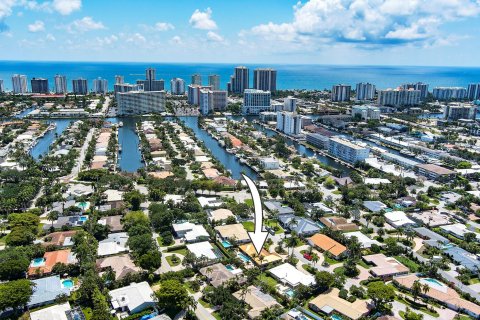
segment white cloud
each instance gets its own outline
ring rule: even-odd
[[[53,0],[52,6],[54,10],[58,12],[63,15],[68,15],[75,11],[79,10],[80,9],[82,4],[81,0]]]
[[[207,39],[214,42],[223,42],[224,40],[224,38],[220,35],[212,31],[209,31],[207,34]]]
[[[106,46],[111,45],[117,42],[119,38],[115,35],[109,35],[111,36],[101,37],[97,37],[96,40],[97,44],[101,46]]]
[[[161,22],[157,22],[154,26],[154,29],[158,31],[165,31],[172,30],[174,29],[174,25],[170,24],[172,23]]]
[[[81,19],[76,20],[71,23],[67,26],[67,31],[70,33],[81,33],[89,31],[96,30],[105,29],[105,27],[102,22],[98,22],[92,19],[94,18],[88,16]]]
[[[252,35],[266,40],[308,44],[312,46],[317,46],[329,43],[344,43],[372,48],[376,46],[380,48],[386,45],[405,45],[411,43],[418,43],[423,45],[442,42],[438,39],[450,37],[446,31],[440,31],[440,27],[446,23],[480,15],[480,0],[431,0],[427,1],[415,0],[311,0],[304,3],[299,2],[293,8],[293,18],[291,22],[277,23],[269,22],[255,26],[249,30],[242,32],[240,36]]]
[[[126,38],[126,42],[128,42],[138,44],[144,43],[146,42],[146,38],[141,34],[140,33],[136,33],[132,35],[131,35]]]
[[[170,39],[170,43],[177,44],[183,44],[183,42],[180,36],[176,35],[178,36],[175,36]]]
[[[40,32],[46,31],[45,30],[45,26],[43,21],[38,20],[33,23],[29,25],[28,26],[28,31],[33,33]]]
[[[212,9],[208,8],[203,12],[198,9],[195,10],[190,19],[189,22],[192,26],[193,27],[197,29],[208,30],[213,30],[217,29],[217,25],[215,21],[211,18],[212,14]]]
[[[46,40],[51,41],[56,41],[56,39],[53,35],[49,33],[49,34],[46,35]]]

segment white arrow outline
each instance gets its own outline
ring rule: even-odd
[[[254,206],[254,232],[248,232],[248,235],[253,244],[258,255],[260,255],[267,237],[269,233],[264,229],[263,222],[263,210],[261,198],[257,188],[255,184],[249,177],[244,174],[242,174],[249,188],[251,193]]]

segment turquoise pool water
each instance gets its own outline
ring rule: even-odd
[[[242,253],[240,253],[239,252],[238,257],[245,262],[248,262],[252,260],[249,258],[249,257]]]
[[[69,279],[66,279],[62,281],[62,286],[65,288],[69,288],[69,289],[73,288],[74,284],[73,280]]]
[[[79,216],[79,221],[80,221],[84,222],[87,221],[87,217],[85,216],[81,216],[80,218]]]
[[[32,267],[40,267],[45,265],[45,259],[43,258],[37,258],[33,259],[33,260],[31,264]]]
[[[335,314],[331,316],[331,319],[334,320],[342,320],[344,319],[340,316]]]
[[[235,268],[231,265],[226,265],[226,268],[231,271],[235,270]]]
[[[232,245],[228,240],[222,240],[222,242],[221,242],[223,247],[225,248],[229,248],[233,246]]]
[[[293,289],[289,288],[289,289],[285,291],[285,293],[288,297],[293,298],[295,293]]]
[[[435,279],[431,278],[425,278],[424,280],[427,282],[429,282],[439,286],[444,286],[444,284]]]

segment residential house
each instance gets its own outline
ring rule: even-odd
[[[347,248],[343,245],[331,238],[323,234],[316,234],[308,239],[309,244],[314,247],[324,252],[328,252],[336,259],[341,259],[347,252]]]
[[[128,286],[112,290],[108,293],[111,298],[110,302],[114,310],[121,312],[126,312],[131,315],[138,313],[146,309],[151,308],[157,306],[154,297],[154,293],[150,286],[147,282],[141,282],[139,283],[132,283]]]

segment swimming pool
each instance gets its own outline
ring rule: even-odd
[[[66,279],[62,281],[62,287],[66,288],[71,289],[73,288],[74,284],[73,280],[69,279]]]
[[[284,291],[284,292],[288,297],[293,298],[295,294],[295,291],[292,289],[290,288]]]
[[[222,242],[221,242],[223,247],[225,248],[229,248],[233,246],[232,245],[228,240],[222,240]]]
[[[45,265],[45,259],[43,258],[36,258],[32,260],[31,265],[33,267],[40,267]]]
[[[444,284],[435,279],[431,278],[424,278],[423,280],[430,283],[440,286],[445,286]]]
[[[333,314],[331,317],[332,320],[342,320],[344,319],[340,316],[339,315]]]
[[[232,271],[236,269],[231,265],[226,265],[226,268],[230,271]]]
[[[80,216],[79,218],[79,222],[80,221],[84,222],[87,221],[87,217],[85,216]]]
[[[249,257],[242,253],[238,253],[238,257],[245,262],[247,262],[251,261],[250,257]]]

